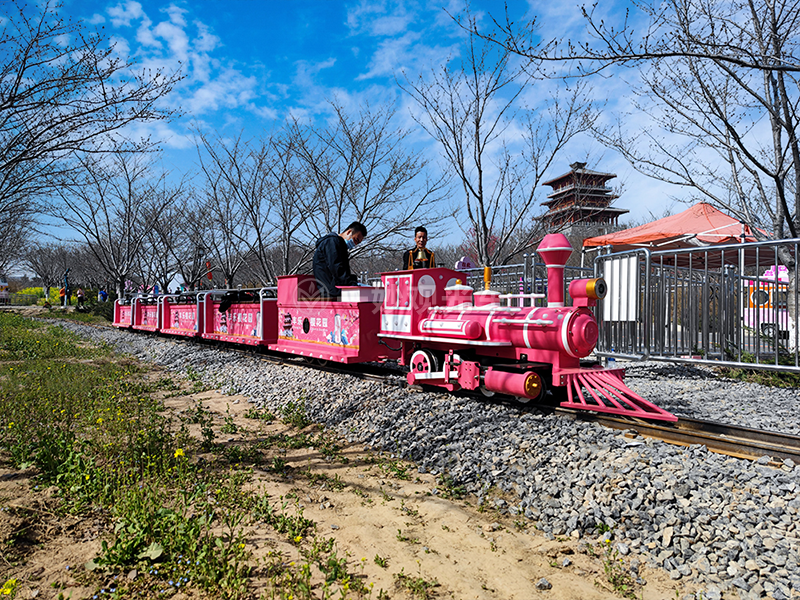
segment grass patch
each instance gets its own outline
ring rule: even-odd
[[[332,437],[306,434],[275,436],[265,443],[224,447],[215,444],[215,415],[200,402],[179,419],[171,417],[158,397],[181,386],[168,376],[149,383],[137,365],[115,357],[106,348],[93,348],[63,329],[0,312],[0,454],[17,468],[36,468],[35,485],[56,486],[58,510],[102,520],[110,525],[98,554],[74,576],[99,586],[117,574],[116,597],[166,597],[186,588],[200,590],[212,597],[233,600],[252,596],[251,582],[256,569],[268,572],[266,598],[367,598],[371,592],[352,571],[347,554],[338,553],[332,540],[318,538],[315,523],[306,517],[296,498],[271,498],[262,489],[253,489],[251,470],[234,465],[273,462],[273,468],[287,470],[286,460],[265,453],[273,447],[316,447],[325,457],[336,457],[339,449]],[[267,564],[255,564],[246,536],[251,528],[269,526],[303,557],[291,562],[277,552]],[[304,427],[309,425],[302,400],[282,412],[284,418]],[[17,547],[16,539],[8,539],[2,555],[21,562],[34,548]],[[240,432],[230,413],[217,424],[226,433]],[[338,488],[343,485],[340,479],[318,475],[313,482]],[[16,593],[16,580],[8,580],[2,589],[7,597]],[[196,440],[188,434],[189,424],[200,425],[202,440]],[[122,576],[135,567],[142,575],[133,582]],[[201,375],[191,370],[186,373],[195,385],[201,383]]]

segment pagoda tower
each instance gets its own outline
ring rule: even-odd
[[[548,212],[537,218],[543,225],[546,232],[558,231],[570,238],[583,239],[616,231],[620,228],[618,222],[620,216],[629,212],[628,210],[611,207],[611,203],[619,197],[605,183],[611,179],[616,178],[616,174],[599,172],[586,169],[586,163],[576,162],[570,165],[571,171],[543,183],[553,188],[553,192],[548,195],[548,200],[541,203],[548,207]]]

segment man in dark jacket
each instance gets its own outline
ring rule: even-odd
[[[348,251],[360,243],[367,236],[367,231],[364,225],[359,222],[352,222],[342,234],[332,232],[319,239],[316,243],[316,248],[313,260],[313,272],[318,285],[320,296],[327,299],[338,299],[341,293],[337,286],[352,286],[358,283],[357,277],[352,274],[350,268]]]
[[[435,268],[435,263],[434,252],[426,248],[428,236],[427,228],[420,226],[415,229],[415,247],[403,253],[401,270],[408,270],[426,268]]]

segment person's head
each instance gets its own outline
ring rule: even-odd
[[[367,230],[365,226],[359,222],[355,221],[348,226],[348,227],[341,235],[346,242],[348,242],[348,247],[351,249],[360,244],[367,235]]]
[[[417,248],[425,248],[427,243],[428,235],[427,228],[420,226],[415,229],[415,243]]]

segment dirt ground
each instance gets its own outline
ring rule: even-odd
[[[357,444],[342,443],[345,461],[330,461],[312,449],[286,450],[280,455],[287,465],[284,475],[256,467],[253,485],[265,487],[272,498],[295,496],[306,517],[316,522],[318,535],[335,538],[341,556],[346,552],[354,569],[378,590],[384,590],[390,598],[410,598],[409,592],[397,586],[394,576],[400,572],[438,582],[432,597],[462,599],[527,599],[539,597],[566,600],[619,598],[605,578],[602,552],[594,557],[585,546],[599,547],[598,539],[547,539],[523,519],[503,516],[492,510],[479,511],[474,498],[447,500],[437,489],[436,478],[409,465],[410,480],[395,479],[376,466],[376,452]],[[84,564],[98,554],[103,539],[111,539],[111,524],[101,515],[57,516],[54,490],[36,489],[34,469],[16,471],[6,462],[0,462],[0,577],[19,579],[17,598],[91,598],[99,591],[96,582],[85,586]],[[216,430],[232,417],[239,430],[234,434],[217,433],[221,443],[245,445],[272,434],[295,431],[277,420],[269,423],[244,417],[251,405],[244,398],[209,391],[165,398],[167,411],[190,411],[198,401],[214,413]],[[646,584],[635,595],[645,599],[674,599],[694,590],[691,585],[670,580],[664,571],[651,571],[643,567],[639,571]],[[262,560],[271,552],[281,552],[291,561],[297,550],[267,526],[248,528],[247,543],[255,559]],[[307,469],[343,481],[343,489],[332,489],[325,483],[313,485],[308,477],[291,475]],[[256,570],[252,597],[259,598],[265,587]],[[11,563],[6,558],[10,545],[27,549]],[[553,586],[542,591],[535,586],[543,577]],[[203,597],[198,593],[172,595],[175,599]],[[167,374],[153,367],[149,377],[161,378]],[[373,559],[377,554],[388,563],[382,568]],[[137,577],[137,572],[122,572],[117,577]],[[634,555],[623,557],[627,565]],[[193,434],[201,437],[198,424]]]

